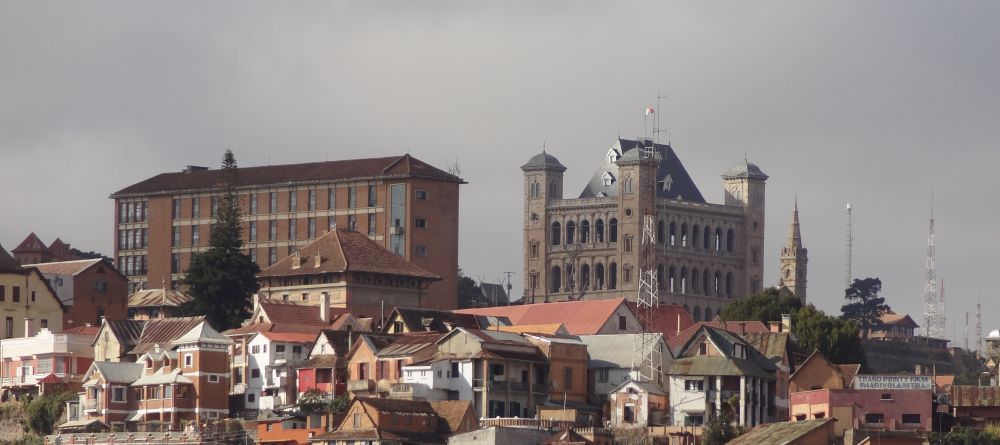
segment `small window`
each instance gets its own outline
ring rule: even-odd
[[[428,196],[428,192],[426,191],[420,190],[416,190],[415,193],[415,198],[418,200],[427,200]]]
[[[247,394],[247,402],[250,403],[255,403],[255,394],[251,393],[249,394]]]
[[[825,418],[825,412],[818,412],[813,414],[814,418],[815,419],[821,419]]]
[[[618,318],[618,329],[621,330],[626,330],[627,328],[627,317],[624,315],[619,315]]]
[[[883,414],[879,413],[867,413],[865,416],[865,423],[870,424],[884,424],[884,418]]]
[[[902,423],[910,425],[919,425],[921,422],[920,414],[902,414]]]
[[[427,246],[420,245],[416,245],[418,246],[415,246],[415,255],[417,256],[424,257],[428,256],[428,250]]]
[[[690,391],[704,391],[704,380],[685,380],[685,390]]]
[[[599,369],[598,372],[598,382],[603,383],[607,383],[609,380],[609,370],[607,369]]]
[[[883,393],[880,398],[884,401],[893,400],[892,394],[890,393]]]
[[[255,378],[260,378],[260,372],[259,368],[253,368],[255,369],[251,369],[251,378],[257,379]]]
[[[112,402],[126,402],[126,388],[122,387],[114,387],[112,390]]]
[[[699,355],[707,355],[708,350],[707,345],[706,343],[701,343],[699,346]]]
[[[212,383],[216,383],[219,382],[219,376],[214,374],[210,374],[208,377],[208,382]]]
[[[185,354],[184,359],[184,367],[187,368],[193,367],[193,356],[190,354]]]
[[[416,218],[415,223],[415,227],[417,228],[426,229],[427,227],[427,220],[424,218]]]

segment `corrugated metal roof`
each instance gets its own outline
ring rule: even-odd
[[[191,379],[181,374],[181,369],[176,369],[169,373],[166,373],[162,367],[154,373],[141,376],[130,385],[133,386],[158,385],[176,383],[194,383]]]
[[[105,320],[105,325],[111,332],[121,345],[125,347],[135,346],[138,342],[144,327],[147,322],[146,320]]]
[[[400,337],[394,342],[378,351],[378,357],[393,357],[410,356],[428,347],[433,347],[437,340],[439,340],[444,334],[436,332],[431,333],[421,333],[407,334]]]
[[[635,340],[638,334],[615,334],[613,335],[590,335],[580,336],[580,340],[587,345],[587,349],[589,356],[588,368],[606,368],[610,367],[625,368],[630,368],[632,365],[632,359]]]
[[[158,343],[163,349],[171,349],[176,340],[190,331],[204,321],[205,316],[198,316],[194,317],[184,317],[150,320],[145,325],[135,347],[132,349],[131,353],[138,355],[154,349]]]
[[[835,419],[830,418],[808,420],[789,422],[771,423],[758,426],[746,433],[731,440],[728,445],[782,445],[792,443],[796,439],[801,437],[823,427]]]
[[[138,379],[143,373],[144,365],[138,363],[124,362],[94,362],[93,365],[96,371],[102,376],[106,382],[117,383],[126,383],[130,384]]]
[[[103,261],[102,259],[86,259],[82,260],[43,263],[23,265],[26,267],[32,267],[38,269],[42,274],[57,275],[63,275],[74,276]]]
[[[160,289],[145,289],[136,292],[129,296],[128,307],[175,307],[192,300],[190,296],[178,290]]]

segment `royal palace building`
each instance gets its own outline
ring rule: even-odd
[[[655,267],[660,302],[683,305],[697,321],[713,319],[728,301],[761,291],[762,286],[766,175],[753,163],[742,160],[722,175],[725,199],[721,205],[707,202],[670,146],[651,142],[619,139],[606,153],[596,172],[576,199],[564,197],[563,175],[566,169],[555,156],[544,152],[533,157],[521,167],[524,175],[524,256],[525,298],[530,301],[555,301],[625,297],[634,302],[639,288],[639,272],[645,258]],[[642,240],[644,215],[650,215],[654,242],[644,255]]]

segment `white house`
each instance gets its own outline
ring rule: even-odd
[[[93,361],[94,350],[91,344],[97,331],[96,327],[84,326],[64,332],[55,333],[44,327],[31,337],[11,338],[0,340],[0,355],[2,359],[0,370],[0,389],[17,393],[39,393],[39,382],[54,384],[79,384]]]
[[[402,367],[403,374],[400,385],[394,385],[391,392],[394,397],[405,397],[408,392],[411,399],[418,400],[473,400],[473,362],[469,360],[438,358],[408,365]]]
[[[306,359],[316,335],[308,333],[291,333],[259,332],[251,338],[247,345],[249,353],[247,366],[248,372],[245,409],[272,410],[295,402],[297,393],[296,384],[296,366]]]
[[[593,388],[593,393],[597,400],[590,400],[594,403],[602,403],[608,400],[608,395],[621,384],[638,378],[632,371],[633,352],[637,334],[611,334],[609,335],[586,335],[580,336],[580,341],[586,344],[589,357],[588,364],[588,385]],[[669,368],[673,358],[670,348],[661,335],[655,347],[660,354],[662,374],[655,384],[664,392],[668,391],[666,372]]]

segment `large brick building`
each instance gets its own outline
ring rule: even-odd
[[[762,289],[766,175],[753,163],[742,160],[722,175],[725,198],[722,204],[707,203],[671,146],[651,142],[619,139],[607,151],[596,172],[577,197],[565,197],[563,175],[566,169],[555,156],[544,152],[533,157],[521,167],[524,178],[524,275],[525,297],[536,302],[580,299],[635,298],[638,290],[644,215],[653,216],[655,225],[655,260],[661,302],[680,304],[691,313],[695,321],[710,320],[732,299],[758,292]]]
[[[86,259],[73,261],[64,261],[25,265],[26,268],[37,269],[45,278],[66,309],[61,329],[54,327],[56,331],[86,326],[100,326],[104,318],[116,320],[124,319],[128,312],[128,280],[110,265],[100,259]]]
[[[358,230],[392,252],[443,279],[431,286],[424,304],[429,307],[449,309],[457,306],[458,234],[459,185],[465,183],[462,179],[407,155],[403,156],[240,168],[238,189],[245,221],[244,238],[249,254],[264,270],[334,227]],[[136,288],[157,287],[166,284],[173,288],[189,265],[191,254],[208,249],[212,221],[220,199],[224,175],[222,170],[190,167],[181,172],[161,174],[129,186],[111,195],[115,202],[116,262]]]

